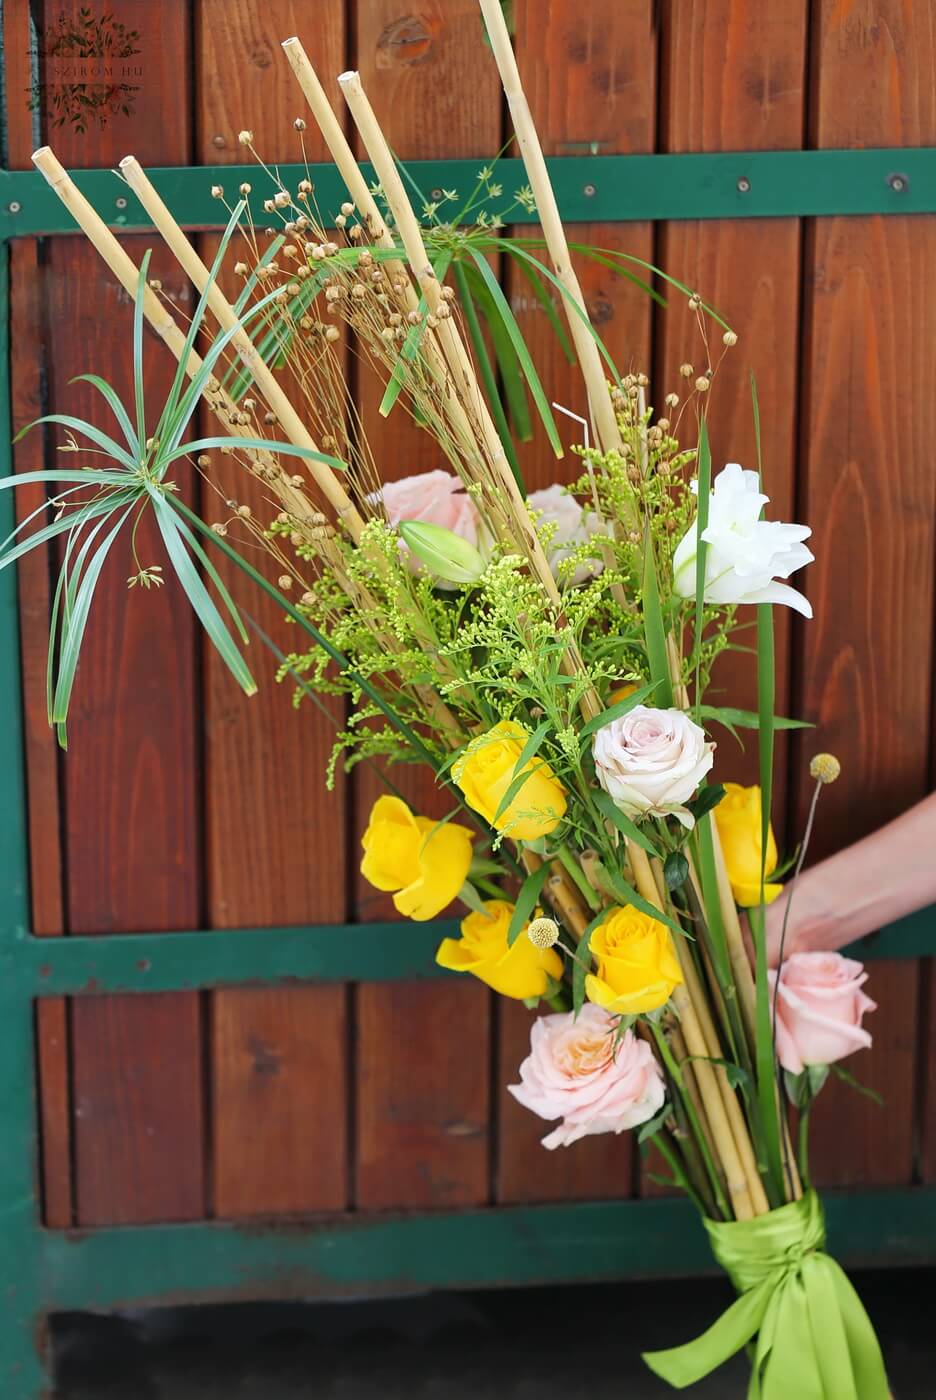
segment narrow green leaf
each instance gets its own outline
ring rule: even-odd
[[[56,424],[67,428],[86,437],[111,457],[133,473],[137,470],[137,463],[127,450],[93,424],[69,415],[50,414],[33,421],[17,433],[14,442],[18,442],[30,428],[43,424]],[[19,475],[9,483],[15,485],[31,480],[79,480],[84,478],[77,474],[78,468],[72,471],[52,469],[47,472],[32,472]]]
[[[577,956],[572,968],[572,996],[574,1017],[577,1018],[585,1002],[586,979],[595,962],[590,947],[590,940],[593,932],[608,916],[609,910],[603,910],[590,920],[577,946]]]
[[[468,330],[474,355],[496,427],[507,458],[522,495],[526,498],[526,492],[519,464],[514,447],[510,430],[474,302],[462,262],[456,259],[453,263],[453,277],[459,293],[459,300]]]
[[[672,1105],[666,1101],[660,1110],[653,1117],[642,1124],[638,1132],[637,1140],[638,1144],[642,1144],[655,1135],[673,1113]]]
[[[148,268],[152,251],[147,248],[141,261],[134,304],[132,355],[135,412],[136,416],[136,434],[141,450],[146,440],[144,383],[143,342],[144,302]]]
[[[873,1101],[878,1107],[883,1107],[885,1102],[883,1096],[868,1086],[863,1084],[840,1064],[836,1062],[826,1066],[810,1066],[810,1070],[821,1068],[829,1070],[840,1080],[854,1090]]]
[[[655,856],[659,854],[657,847],[636,823],[617,807],[610,795],[602,789],[596,789],[593,794],[593,800],[600,810],[627,839],[633,841],[650,855]]]
[[[69,483],[100,486],[109,485],[127,486],[132,477],[127,471],[106,470],[91,468],[77,468],[69,470],[57,468],[12,474],[6,477],[0,478],[0,489],[14,488],[27,484],[42,482],[50,484]],[[30,428],[43,423],[46,419],[39,419],[22,430],[17,436],[16,441]]]
[[[697,723],[702,699],[700,678],[701,672],[702,641],[704,625],[704,600],[706,581],[707,543],[703,537],[708,525],[711,488],[711,456],[706,422],[703,416],[700,422],[697,455],[698,476],[697,483],[696,556],[694,650],[695,672],[694,697]]]
[[[178,357],[176,369],[172,384],[160,417],[155,436],[159,439],[165,431],[165,426],[174,415],[187,373],[188,361],[204,319],[210,295],[214,287],[232,236],[246,205],[242,199],[234,208],[219,242],[216,254],[189,325],[182,351]],[[138,300],[142,300],[143,290],[142,284],[138,292]]]
[[[478,305],[490,336],[497,367],[503,386],[509,420],[511,437],[522,442],[532,441],[533,427],[529,410],[524,379],[513,343],[499,315],[485,283],[472,264],[464,267],[472,295]]]
[[[247,695],[256,694],[257,687],[246,663],[191,560],[180,535],[180,524],[162,494],[153,488],[151,494],[155,515],[170,561],[190,603],[210,640],[224,663]]]
[[[175,520],[186,542],[204,569],[208,577],[215,587],[232,619],[243,642],[248,643],[249,639],[245,624],[236,605],[219,573],[191,530],[184,520],[176,515]],[[264,642],[269,641],[264,636]]]
[[[528,922],[540,896],[544,884],[550,873],[550,865],[545,861],[539,868],[527,876],[519,892],[508,928],[507,940],[509,947],[513,945],[524,925]]]
[[[760,716],[756,712],[730,707],[722,707],[707,705],[701,705],[700,710],[702,717],[716,721],[728,727],[734,726],[751,729],[758,729],[760,725]],[[793,730],[816,727],[811,722],[773,715],[772,719],[774,728],[780,730]]]
[[[81,646],[96,586],[108,554],[117,536],[133,508],[132,504],[126,508],[95,551],[81,577],[73,605],[69,608],[63,624],[62,638],[52,710],[53,722],[58,725],[65,725]],[[97,532],[105,522],[101,520],[84,546],[85,551]]]
[[[557,313],[551,297],[541,278],[531,263],[518,260],[516,265],[521,274],[528,283],[537,301],[544,312],[566,358],[570,365],[574,365],[576,361],[574,350],[565,326]]]
[[[645,640],[651,679],[657,688],[659,705],[664,709],[673,708],[673,694],[666,640],[666,630],[663,619],[659,595],[653,544],[648,528],[644,537],[644,563],[642,592]]]
[[[621,905],[631,905],[650,917],[666,926],[679,937],[687,937],[685,930],[666,913],[645,899],[613,870],[605,865],[604,874],[614,896]]]
[[[45,543],[49,540],[76,527],[76,512],[71,512],[45,526],[0,555],[0,570],[27,554],[33,549]],[[84,508],[87,520],[111,514],[122,505],[128,504],[138,497],[138,493],[115,492],[110,494],[106,500],[90,504]]]
[[[166,463],[218,447],[232,447],[247,450],[267,450],[273,453],[289,455],[325,463],[336,470],[343,471],[347,469],[347,464],[332,456],[288,443],[252,437],[239,437],[224,435],[195,440],[181,445],[161,458]]]
[[[131,453],[138,461],[141,455],[142,444],[138,438],[130,419],[119,397],[113,387],[96,374],[84,373],[73,377],[68,383],[87,382],[99,392],[108,404],[124,434]]]
[[[522,335],[507,299],[486,259],[482,254],[470,249],[477,270],[488,289],[514,347],[523,373],[556,457],[562,457],[564,453],[561,441],[549,403]]]
[[[659,682],[655,682],[640,688],[622,700],[615,703],[584,724],[579,732],[579,738],[584,741],[598,730],[627,714],[637,706],[645,703],[658,688]]]

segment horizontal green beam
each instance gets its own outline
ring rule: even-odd
[[[882,149],[639,155],[578,154],[552,158],[548,162],[563,217],[569,222],[706,219],[825,215],[936,213],[936,147]],[[257,165],[153,168],[150,177],[181,223],[190,227],[217,227],[227,221],[223,205],[211,195],[212,184],[221,183],[230,202],[236,201],[238,186],[246,180],[252,187],[251,200],[259,222],[266,222],[261,201],[274,191],[270,177]],[[38,171],[0,171],[0,238],[73,232],[76,225]],[[73,171],[75,181],[110,225],[127,229],[150,228],[149,219],[128,187],[112,170]],[[463,201],[472,192],[482,160],[478,158],[407,162],[407,169],[428,200],[447,189],[455,189]],[[330,220],[346,195],[333,164],[309,167],[320,214]],[[519,159],[498,160],[495,173],[504,193],[482,206],[492,213],[506,210],[526,178]],[[279,166],[286,187],[294,189],[307,172],[304,165]],[[536,217],[517,206],[508,213],[510,223],[530,223]],[[440,218],[457,210],[456,202],[441,205]]]
[[[306,981],[388,981],[452,975],[437,967],[433,956],[441,938],[458,933],[456,921],[435,921],[427,923],[379,923],[38,938],[14,929],[0,943],[0,974],[8,991],[27,997],[195,990],[218,986],[285,985]],[[913,958],[936,953],[936,909],[926,909],[885,929],[847,950],[864,959]]]
[[[399,1217],[350,1216],[335,1220],[296,1220],[278,1223],[167,1225],[99,1229],[75,1234],[44,1231],[40,1246],[40,1284],[47,1311],[110,1309],[217,1300],[336,1298],[448,1288],[468,1288],[717,1273],[701,1224],[691,1203],[678,1198],[531,1207],[526,1206]],[[936,1258],[936,1189],[906,1188],[826,1196],[830,1250],[849,1267],[931,1264]]]

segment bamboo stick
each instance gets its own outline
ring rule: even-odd
[[[584,381],[590,409],[600,445],[604,451],[622,451],[623,444],[614,411],[599,350],[588,328],[589,320],[586,304],[571,260],[565,233],[536,129],[524,91],[500,0],[479,0],[482,13],[509,107],[519,148],[534,197],[547,248],[557,278],[581,312],[581,317],[567,304],[564,308]]]
[[[104,222],[77,187],[49,146],[33,152],[32,161],[68,210],[129,296],[135,300],[139,282],[139,269]],[[143,293],[143,308],[146,319],[179,363],[185,351],[185,336],[164,304],[147,285]],[[308,533],[307,523],[317,515],[316,509],[302,491],[291,483],[287,476],[281,474],[269,483],[301,533]],[[222,415],[237,413],[237,406],[222,387],[206,388],[203,396],[225,432],[232,436],[239,436],[239,429]],[[195,350],[190,349],[184,365],[185,373],[193,379],[202,368],[203,361]],[[273,455],[264,452],[257,455],[272,464]]]
[[[395,249],[394,239],[362,174],[354,153],[328,99],[327,95],[299,38],[293,37],[282,42],[282,47],[350,196],[364,220],[370,236],[377,245],[387,249]],[[474,445],[474,435],[468,418],[455,392],[434,332],[427,327],[421,345],[428,368],[443,392],[446,410],[456,434],[469,452]],[[409,270],[402,261],[392,260],[383,265],[390,281],[399,280],[405,282],[404,301],[407,312],[418,310],[419,298],[413,286]]]
[[[715,1066],[709,1063],[709,1050],[695,1003],[690,994],[691,979],[687,979],[674,990],[672,999],[690,1055],[697,1058],[695,1069],[699,1089],[724,1172],[732,1205],[737,1219],[747,1219],[764,1212],[756,1208],[757,1186],[761,1185],[755,1168],[755,1178],[750,1178],[736,1140]],[[630,841],[628,845],[638,891],[662,912],[662,907],[654,876],[646,852]],[[672,939],[673,946],[685,978],[686,974],[686,949],[680,946],[680,940]]]
[[[316,452],[320,450],[294,407],[245,330],[240,327],[239,319],[217,284],[211,282],[210,271],[176,222],[136,159],[130,155],[120,161],[119,168],[178,262],[201,294],[208,288],[208,305],[223,331],[236,330],[232,342],[245,365],[249,368],[256,386],[277,418],[290,442],[305,449]],[[336,475],[325,463],[310,459],[304,459],[312,477],[333,509],[339,522],[358,543],[365,522]]]

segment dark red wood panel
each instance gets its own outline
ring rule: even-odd
[[[817,563],[809,569],[817,619],[801,631],[800,709],[820,727],[798,751],[830,750],[843,761],[843,777],[823,795],[815,848],[816,857],[882,824],[921,795],[927,782],[933,641],[934,477],[931,460],[936,417],[931,386],[936,376],[936,220],[929,218],[818,219],[808,242],[801,509],[814,526]],[[931,145],[936,139],[936,94],[932,82],[935,38],[931,10],[884,1],[874,7],[826,2],[817,7],[812,50],[812,141],[819,146]],[[847,1067],[885,1097],[883,1110],[839,1084],[827,1090],[813,1126],[817,1174],[821,1182],[877,1184],[910,1181],[914,1146],[913,1100],[917,1050],[918,967],[913,962],[871,964],[868,990],[880,1004],[870,1023],[875,1047]],[[808,795],[801,783],[798,806],[801,815]]]
[[[439,1207],[480,1203],[488,1198],[490,996],[482,986],[454,981],[402,985],[362,984],[357,991],[356,1202],[360,1207]],[[480,14],[473,0],[431,0],[413,14],[387,0],[359,0],[353,10],[357,49],[354,60],[387,137],[399,157],[416,159],[442,155],[492,157],[501,143],[499,84],[491,56],[483,43]],[[401,404],[385,421],[376,412],[382,390],[371,373],[361,367],[357,400],[383,478],[394,478],[443,466],[441,451],[428,435],[416,429]],[[440,816],[448,810],[447,800],[435,790],[430,775],[394,772],[393,777],[417,811]],[[360,862],[359,842],[372,802],[385,789],[369,770],[357,769],[354,785],[353,864]],[[393,916],[392,904],[359,880],[356,890],[356,918]]]
[[[250,645],[250,662],[260,692],[247,702],[212,649],[205,647],[206,850],[209,918],[218,927],[341,922],[346,917],[345,784],[326,794],[325,775],[335,728],[311,703],[294,710],[291,685],[275,683],[276,658],[256,635]],[[213,1210],[221,1216],[343,1209],[347,1201],[347,990],[339,986],[223,991],[211,998],[212,1164]],[[240,129],[252,130],[256,149],[266,162],[300,160],[302,151],[292,122],[299,115],[310,117],[304,145],[310,160],[323,159],[322,145],[279,43],[297,33],[324,77],[345,67],[343,4],[335,0],[316,6],[313,23],[308,7],[282,0],[263,5],[200,0],[196,8],[197,93],[197,159],[209,165],[251,158],[237,140]],[[280,611],[232,566],[223,572],[235,598],[284,653],[297,645],[296,629],[287,626]],[[274,515],[267,490],[230,463],[224,473],[229,493],[266,524]],[[230,296],[234,283],[232,250],[223,281]],[[245,531],[239,540],[256,559],[256,544]],[[217,240],[205,240],[207,262],[213,257]],[[270,577],[280,572],[269,558]]]
[[[58,759],[54,736],[47,723],[45,694],[46,644],[51,594],[48,550],[41,549],[21,560],[18,570],[24,732],[27,785],[32,930],[39,935],[63,933],[62,885]],[[36,1028],[42,1134],[43,1215],[50,1227],[68,1226],[72,1215],[68,1062],[68,1012],[64,999],[46,999],[36,1006]],[[11,416],[15,432],[43,413],[42,380],[44,365],[43,273],[37,240],[15,240],[10,247],[10,340],[16,351],[11,362]],[[28,168],[34,143],[29,99],[31,86],[28,0],[14,0],[3,9],[7,148],[11,169]],[[43,440],[38,430],[14,447],[14,466],[19,473],[43,469]],[[21,521],[40,506],[45,494],[41,485],[31,485],[15,491],[16,518]]]
[[[659,265],[714,305],[739,335],[737,346],[726,351],[719,325],[707,320],[708,354],[684,295],[668,290],[669,306],[658,314],[657,395],[673,390],[686,399],[687,381],[679,377],[679,365],[690,362],[697,372],[718,366],[708,403],[714,471],[730,461],[757,468],[750,376],[755,374],[761,413],[765,484],[771,519],[794,520],[799,329],[800,225],[798,219],[676,222],[660,226]],[[805,118],[806,6],[777,3],[752,6],[741,0],[689,0],[667,8],[663,40],[663,78],[660,99],[661,149],[672,152],[800,148]],[[753,656],[729,652],[713,674],[712,702],[756,710],[756,664]],[[756,736],[742,750],[726,731],[719,731],[718,776],[724,780],[756,783],[758,767]],[[789,713],[790,612],[775,608],[778,712]],[[782,737],[777,747],[774,818],[778,831],[784,829],[787,747]],[[684,416],[686,442],[691,444],[695,411]],[[739,634],[738,641],[753,646],[753,632]],[[754,609],[744,609],[741,621],[752,622]],[[808,573],[797,583],[809,587]]]
[[[187,603],[173,582],[152,593],[125,587],[132,569],[128,547],[119,546],[102,575],[75,691],[65,772],[66,894],[69,928],[74,932],[101,933],[197,926],[200,912],[199,881],[200,853],[196,799],[197,764],[194,630]],[[201,1052],[198,997],[182,995],[78,1000],[73,1005],[74,1151],[78,1221],[84,1224],[198,1217],[203,1210]],[[139,31],[136,90],[126,103],[132,111],[99,110],[83,131],[71,116],[49,132],[54,148],[66,166],[109,166],[131,150],[147,164],[185,163],[190,159],[188,7],[184,3],[118,2],[110,9],[116,21]],[[99,257],[81,238],[59,238],[50,244],[48,285],[50,396],[58,410],[104,419],[86,386],[67,386],[70,376],[90,369],[104,373],[123,396],[130,393],[131,320],[128,303]],[[175,368],[160,345],[147,338],[147,388],[151,411],[160,405]],[[185,299],[188,290],[166,256],[154,256],[153,271]],[[138,551],[148,561],[166,563],[149,521],[138,534]],[[47,5],[48,24],[62,11],[77,21],[79,5]],[[128,250],[137,262],[153,240],[128,239]]]

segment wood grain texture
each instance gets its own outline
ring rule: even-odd
[[[346,916],[345,784],[328,795],[323,786],[335,728],[312,704],[293,709],[293,686],[275,684],[276,659],[255,635],[249,657],[260,692],[247,703],[211,647],[205,646],[206,849],[209,917],[215,927],[341,922]],[[307,988],[225,991],[211,997],[212,1163],[213,1212],[224,1217],[343,1209],[347,1202],[347,991],[338,985]],[[343,4],[337,0],[316,6],[313,24],[307,7],[284,0],[263,5],[200,0],[196,8],[198,72],[197,159],[207,165],[250,159],[236,138],[240,129],[251,129],[257,151],[266,162],[301,160],[301,145],[293,124],[306,105],[280,47],[282,39],[298,33],[324,78],[345,67]],[[235,599],[284,653],[298,640],[278,609],[232,566],[220,566]],[[276,514],[269,491],[237,467],[227,467],[226,488],[264,524]],[[310,161],[325,158],[324,147],[311,121],[304,143]],[[222,281],[230,296],[235,252],[233,248]],[[205,239],[203,256],[210,262],[218,242]],[[275,579],[276,563],[260,556],[260,564]],[[242,542],[255,555],[256,544],[244,532]]]
[[[771,519],[794,520],[801,221],[791,219],[676,222],[660,226],[659,266],[698,291],[737,330],[739,343],[726,354],[718,324],[708,323],[711,354],[707,354],[685,297],[673,291],[658,320],[657,396],[672,389],[685,394],[677,367],[687,361],[700,370],[721,359],[708,405],[714,471],[730,460],[755,468],[756,451],[750,377],[755,374],[761,413],[765,488],[771,499]],[[660,102],[661,148],[671,152],[800,148],[805,116],[806,7],[773,1],[753,7],[741,0],[690,0],[667,8],[663,45],[663,78]],[[757,709],[755,657],[731,652],[723,657],[712,678],[712,703]],[[726,730],[720,730],[718,778],[749,783],[758,781],[757,737],[750,737],[743,752]],[[778,713],[789,714],[791,613],[779,607],[775,610]],[[784,831],[788,746],[782,736],[777,743],[774,812],[776,830]],[[739,633],[739,643],[754,646],[754,631]],[[684,419],[686,440],[694,431],[691,414]],[[741,622],[753,621],[753,609],[742,609]],[[795,582],[808,590],[808,571]]]
[[[20,637],[32,931],[43,936],[64,933],[60,802],[57,747],[46,717],[45,676],[51,594],[48,549],[42,548],[24,557],[18,565]],[[64,999],[46,999],[36,1004],[36,1036],[40,1110],[43,1218],[52,1228],[70,1225],[73,1206],[70,1155],[70,1096],[68,1066],[68,1010]],[[11,414],[14,433],[43,413],[42,377],[45,369],[43,296],[45,279],[37,240],[16,239],[10,246],[10,341],[16,352],[11,359]],[[7,149],[11,169],[26,169],[34,142],[28,98],[30,83],[28,0],[14,0],[3,9]],[[43,469],[43,439],[38,430],[13,447],[14,469],[20,473]],[[14,498],[18,522],[40,507],[45,494],[41,483],[17,489]]]
[[[363,1208],[425,1208],[482,1203],[488,1196],[490,993],[466,981],[385,986],[364,983],[357,989],[356,1203]],[[501,143],[499,87],[493,60],[483,43],[480,15],[474,0],[428,0],[415,15],[388,0],[357,0],[353,27],[358,44],[354,61],[390,144],[403,160],[443,155],[492,157]],[[383,477],[390,479],[442,466],[441,452],[429,435],[416,428],[401,404],[384,420],[376,413],[382,388],[365,366],[360,367],[357,402]],[[395,770],[392,777],[416,810],[441,817],[450,808],[427,774]],[[358,768],[354,783],[354,842],[365,828],[371,804],[384,789],[372,772]],[[356,918],[395,917],[391,903],[359,879],[356,888]]]
[[[596,141],[601,154],[653,151],[655,143],[656,43],[650,24],[650,7],[641,0],[603,0],[586,7],[564,0],[545,8],[530,0],[519,0],[515,7],[515,43],[522,80],[546,155],[579,153]],[[517,1105],[502,1086],[513,1079],[529,1044],[529,1019],[520,1007],[501,1006],[499,1034],[497,1190],[499,1200],[542,1199],[619,1197],[630,1193],[634,1178],[632,1138],[595,1139],[567,1151],[545,1152],[539,1144],[547,1126]],[[575,261],[589,315],[622,373],[649,368],[651,358],[651,301],[644,291],[599,265],[579,256]],[[543,311],[523,277],[511,266],[506,277],[511,303],[550,399],[584,414],[585,396],[579,368],[569,364]],[[568,227],[569,240],[615,249],[652,261],[653,237],[650,224],[586,224]],[[579,473],[578,458],[555,460],[541,431],[519,453],[528,489],[569,481]],[[562,418],[556,420],[566,445],[582,440],[577,426]],[[565,316],[559,293],[553,298],[559,315]],[[519,235],[537,235],[538,229],[522,228]],[[536,254],[549,264],[545,251]]]
[[[931,386],[936,375],[936,219],[896,218],[818,219],[807,247],[808,313],[804,383],[802,514],[813,523],[817,563],[809,570],[817,620],[802,631],[800,710],[820,726],[805,750],[827,749],[843,760],[843,778],[824,794],[814,854],[818,857],[890,819],[924,792],[927,777],[933,644],[934,478],[931,459],[936,420]],[[936,138],[936,96],[931,79],[936,46],[932,8],[826,1],[817,10],[813,49],[813,143],[822,146],[930,145]],[[917,1051],[918,968],[913,963],[872,964],[868,990],[880,1004],[871,1021],[875,1049],[848,1067],[886,1098],[883,1110],[835,1088],[815,1116],[816,1172],[820,1182],[909,1182],[915,1130],[912,1097]],[[808,797],[804,785],[798,794],[800,814]]]
[[[69,929],[94,933],[197,926],[199,915],[199,848],[195,788],[197,754],[192,719],[195,702],[193,624],[185,598],[171,581],[159,592],[126,591],[131,562],[127,544],[120,544],[103,572],[80,666],[69,729],[71,748],[65,767],[65,826],[68,854],[66,893]],[[200,1029],[196,995],[80,999],[73,1004],[74,1149],[79,1224],[195,1218],[203,1209]],[[131,147],[145,164],[185,163],[191,155],[188,115],[188,15],[182,0],[159,4],[144,0],[112,7],[117,19],[139,30],[142,74],[130,116],[117,112],[82,132],[69,122],[50,132],[56,151],[67,167],[112,165]],[[58,409],[103,420],[102,410],[86,386],[67,386],[72,374],[102,370],[123,397],[131,393],[129,305],[93,249],[75,237],[52,241],[48,287],[50,397]],[[151,407],[161,405],[174,369],[161,346],[148,339],[146,374]],[[166,564],[149,521],[137,537],[141,557]],[[154,257],[153,271],[184,299],[188,293],[165,259]],[[127,249],[137,262],[152,240],[131,239]],[[63,7],[47,6],[50,23]]]

